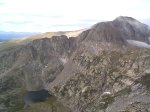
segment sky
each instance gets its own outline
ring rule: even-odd
[[[150,25],[150,0],[0,0],[0,31],[5,31],[26,32],[38,32],[59,31],[65,31],[76,30],[86,28],[88,28],[94,24],[98,22],[105,21],[109,21],[114,19],[119,16],[129,16],[141,21],[145,23]]]

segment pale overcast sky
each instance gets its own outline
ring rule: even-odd
[[[103,21],[112,20],[119,16],[130,16],[141,21],[150,25],[150,0],[0,0],[0,30],[5,31],[31,32],[43,32],[52,31],[73,30],[80,29],[88,27],[98,22]]]

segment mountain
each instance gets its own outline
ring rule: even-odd
[[[89,29],[81,31],[80,34],[73,37],[68,38],[65,32],[58,35],[60,32],[54,35],[50,35],[45,38],[40,35],[34,36],[35,38],[28,37],[20,41],[15,41],[16,45],[15,47],[7,47],[0,51],[0,110],[14,112],[18,111],[25,112],[31,112],[35,110],[39,112],[42,110],[45,112],[86,112],[118,112],[122,111],[127,112],[132,112],[137,111],[146,112],[150,111],[150,100],[149,93],[150,89],[149,85],[150,77],[150,52],[148,47],[149,45],[150,30],[148,26],[130,17],[125,17],[121,16],[112,21],[97,23]],[[24,104],[22,98],[26,90],[31,91],[41,90],[43,88],[48,90],[57,100],[48,100],[50,102],[38,103],[26,109],[22,109]],[[142,45],[146,45],[146,47]]]
[[[116,42],[125,43],[124,41],[129,40],[137,40],[141,41],[148,42],[148,38],[147,38],[150,34],[149,30],[150,30],[148,26],[139,22],[132,18],[128,17],[119,17],[117,18],[113,21],[109,22],[103,22],[95,25],[92,29],[92,31],[90,31],[90,33],[87,38],[91,40],[98,41]],[[92,39],[91,37],[92,35]]]
[[[100,23],[97,24],[87,31],[83,32],[78,38],[79,38],[80,45],[77,47],[75,52],[70,59],[60,74],[56,78],[53,82],[49,84],[49,89],[66,105],[76,112],[80,112],[85,111],[85,112],[98,111],[114,112],[121,111],[143,111],[147,111],[149,104],[148,92],[149,90],[145,88],[148,87],[149,73],[149,53],[150,53],[148,49],[143,49],[139,47],[132,46],[127,40],[133,40],[142,42],[149,43],[149,39],[148,39],[150,31],[148,26],[143,24],[132,18],[126,17],[119,17],[113,21]],[[109,95],[105,94],[110,92],[112,94]],[[144,77],[147,77],[146,81]],[[124,98],[125,102],[122,100]],[[139,25],[141,28],[140,30]]]

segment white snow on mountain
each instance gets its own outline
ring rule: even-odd
[[[127,41],[130,45],[137,46],[137,47],[150,49],[150,45],[144,42],[135,40],[127,40]],[[149,39],[150,41],[150,36]]]

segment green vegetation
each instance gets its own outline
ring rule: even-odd
[[[142,79],[142,84],[146,86],[149,91],[150,89],[150,74],[147,74],[143,76]]]
[[[6,76],[1,79],[0,80],[0,105],[5,105],[3,106],[7,108],[7,112],[16,112],[22,109],[24,105],[23,100],[23,95],[25,91],[22,86],[17,80],[17,78],[13,75],[11,73],[11,76],[8,75]]]
[[[5,51],[7,51],[14,48],[14,47],[18,46],[18,44],[12,41],[10,41],[6,42],[0,43],[0,52]]]
[[[20,89],[14,89],[13,91],[9,91],[9,90],[2,93],[0,93],[0,105],[3,105],[1,104],[5,105],[6,108],[7,106],[7,111],[10,112],[16,112],[22,109],[24,105],[22,97],[23,97],[21,90],[22,89],[18,90]]]

